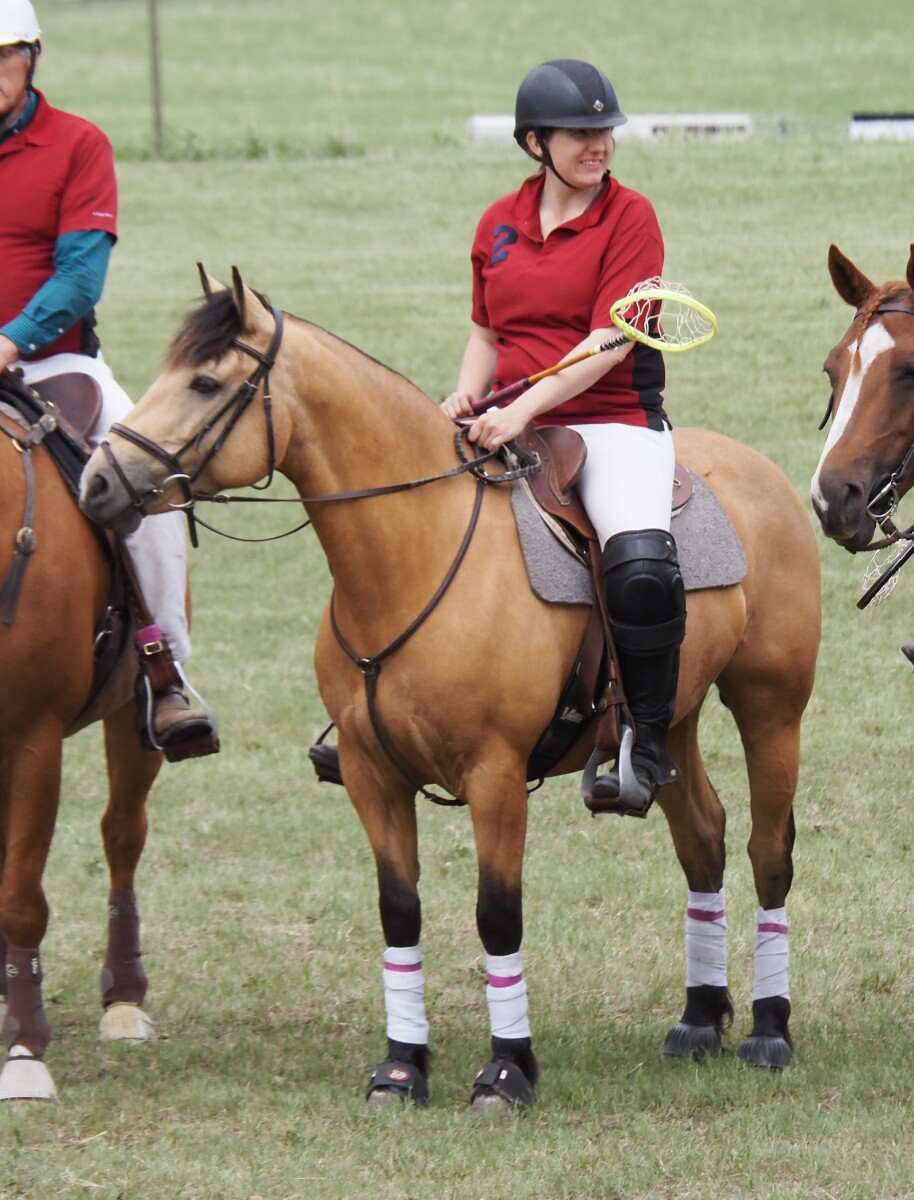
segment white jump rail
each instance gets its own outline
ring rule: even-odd
[[[849,123],[848,132],[851,140],[907,140],[914,139],[914,112],[860,112],[852,114]]]
[[[711,137],[723,135],[738,137],[749,137],[753,131],[753,122],[750,115],[742,113],[678,113],[674,114],[630,114],[626,124],[615,128],[616,139],[630,138],[649,139],[677,136]],[[477,114],[467,118],[466,129],[468,137],[475,141],[500,141],[513,138],[514,118],[509,114]]]

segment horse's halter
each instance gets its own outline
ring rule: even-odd
[[[870,496],[866,506],[866,514],[879,525],[887,535],[884,539],[871,543],[863,549],[868,552],[881,549],[903,539],[908,540],[914,533],[914,526],[902,531],[898,530],[891,519],[897,510],[901,499],[899,489],[902,481],[914,463],[914,442],[912,442],[899,463],[875,493]],[[871,312],[870,318],[887,313],[896,313],[914,317],[914,306],[895,300],[887,300]],[[823,429],[833,415],[834,403],[833,393],[818,429]]]
[[[159,487],[153,487],[141,495],[133,487],[117,460],[107,440],[100,442],[105,458],[129,496],[133,507],[145,515],[147,501],[163,494],[169,483],[179,483],[186,499],[181,503],[170,504],[172,508],[184,511],[187,517],[190,537],[193,547],[198,547],[194,502],[202,496],[193,490],[193,484],[224,445],[235,426],[254,398],[262,381],[269,465],[266,483],[254,486],[261,490],[270,486],[276,468],[275,445],[269,377],[279,351],[283,336],[284,316],[281,310],[271,306],[275,327],[270,343],[265,354],[237,338],[230,344],[256,360],[258,364],[232,395],[201,429],[172,455],[154,441],[116,422],[109,428],[159,461],[172,472]],[[194,471],[190,474],[182,470],[181,459],[190,448],[198,449],[207,435],[226,417],[225,424]]]

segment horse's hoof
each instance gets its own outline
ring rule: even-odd
[[[9,1051],[9,1056],[0,1074],[0,1101],[29,1100],[56,1100],[56,1090],[48,1069],[42,1061],[32,1056],[25,1046],[15,1046]]]
[[[409,1101],[408,1094],[388,1089],[378,1089],[369,1093],[366,1099],[367,1106],[374,1109],[392,1109],[406,1106]]]
[[[680,1022],[667,1033],[662,1050],[663,1057],[686,1058],[696,1061],[701,1061],[707,1057],[718,1057],[722,1051],[721,1032],[716,1025],[692,1025]]]
[[[514,1112],[516,1106],[496,1093],[478,1093],[471,1099],[470,1107],[472,1112],[488,1117],[497,1117]]]
[[[792,1047],[784,1037],[760,1035],[753,1036],[749,1035],[740,1045],[737,1052],[739,1059],[751,1067],[776,1071],[784,1069],[791,1063],[793,1055]]]
[[[100,1023],[99,1038],[103,1041],[119,1041],[144,1042],[154,1039],[154,1027],[150,1018],[138,1005],[126,1002],[114,1002],[105,1010]]]

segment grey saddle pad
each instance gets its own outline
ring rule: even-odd
[[[672,531],[677,544],[686,591],[733,585],[741,581],[747,573],[747,563],[739,537],[710,487],[689,470],[693,486],[692,498],[672,522]],[[544,521],[539,508],[523,483],[516,483],[512,491],[512,506],[531,585],[540,598],[548,602],[578,604],[592,604],[591,573]]]

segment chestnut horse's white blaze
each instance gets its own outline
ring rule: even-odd
[[[835,397],[835,417],[822,451],[811,485],[811,495],[819,511],[824,515],[828,510],[828,503],[820,487],[820,475],[828,456],[844,435],[857,406],[868,370],[877,357],[895,346],[895,340],[881,322],[873,322],[868,326],[858,344],[856,339],[849,344],[847,351],[851,355],[852,366],[841,395]]]
[[[297,485],[331,566],[334,584],[334,622],[325,611],[315,650],[318,687],[338,730],[341,773],[375,855],[384,941],[382,972],[389,1052],[371,1084],[373,1096],[427,1098],[428,1046],[415,796],[417,783],[437,783],[468,802],[478,860],[476,923],[483,947],[492,1059],[477,1077],[473,1095],[486,1100],[531,1103],[536,1077],[522,955],[522,873],[527,813],[526,764],[574,664],[588,618],[585,608],[542,603],[530,587],[507,492],[486,489],[473,542],[438,606],[406,642],[398,639],[447,575],[474,504],[476,484],[465,475],[399,495],[332,504],[312,499],[451,471],[455,464],[453,426],[420,390],[330,334],[290,317],[271,372],[276,467]],[[782,1067],[791,1057],[784,904],[792,881],[793,803],[799,767],[801,718],[812,688],[819,637],[819,555],[808,514],[782,473],[762,455],[728,438],[697,429],[675,434],[680,460],[713,485],[745,548],[749,571],[740,585],[691,592],[671,748],[680,777],[658,795],[687,884],[687,1001],[682,1017],[666,1037],[664,1053],[685,1058],[720,1053],[722,1028],[729,1014],[724,886],[724,810],[705,771],[698,742],[699,715],[708,690],[716,684],[739,729],[749,774],[752,826],[749,848],[759,908],[752,1029],[738,1050],[744,1060],[764,1067]],[[185,322],[163,372],[110,443],[116,465],[97,454],[84,472],[82,506],[102,524],[117,521],[134,499],[155,511],[167,503],[158,488],[175,469],[158,451],[181,445],[180,467],[207,493],[261,479],[271,465],[262,403],[247,409],[216,456],[205,457],[235,397],[257,394],[244,384],[253,364],[246,345],[262,360],[282,323],[236,276],[231,292],[207,281],[209,300]],[[594,743],[592,721],[554,773],[582,770]],[[396,641],[380,676],[370,675],[344,650],[334,625],[358,655],[375,655]],[[377,680],[376,708],[387,740],[412,777],[392,760],[369,709],[368,679]]]

